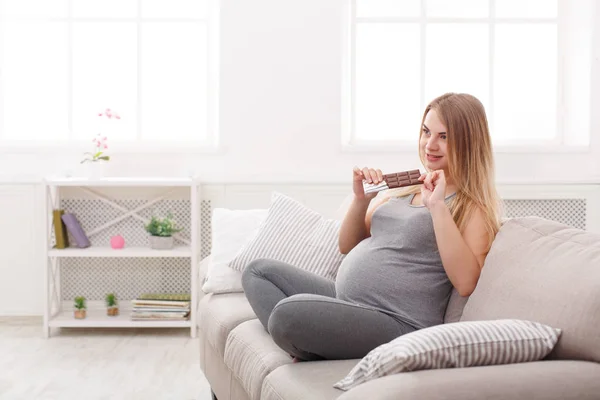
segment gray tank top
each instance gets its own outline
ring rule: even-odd
[[[371,223],[371,236],[362,241],[346,255],[340,267],[336,280],[336,295],[339,299],[377,309],[419,329],[443,323],[444,315],[451,292],[452,286],[443,267],[436,241],[431,214],[425,206],[411,205],[414,194],[399,198],[393,197],[374,211]],[[446,204],[455,195],[446,196]]]

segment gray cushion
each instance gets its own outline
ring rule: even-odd
[[[600,251],[600,235],[591,233],[537,217],[509,219],[501,228],[486,259],[479,282],[464,309],[461,321],[513,318],[539,322],[562,330],[562,335],[550,358],[589,360],[600,362]]]

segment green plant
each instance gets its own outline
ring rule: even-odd
[[[171,214],[164,218],[160,218],[153,216],[150,221],[145,227],[146,231],[150,233],[152,236],[169,237],[174,233],[181,231],[181,229],[177,228],[174,220]]]
[[[75,297],[74,302],[74,307],[79,310],[85,309],[86,307],[86,301],[85,297],[81,296],[77,296],[79,297]]]
[[[115,294],[113,293],[108,293],[105,298],[107,306],[109,307],[113,307],[117,305],[117,299]]]

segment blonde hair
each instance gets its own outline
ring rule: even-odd
[[[488,252],[500,227],[500,220],[502,213],[502,203],[495,186],[495,173],[494,160],[487,118],[483,105],[477,98],[469,94],[447,93],[432,101],[425,109],[420,129],[419,142],[422,134],[422,129],[427,113],[434,109],[447,130],[448,136],[448,175],[445,179],[450,179],[457,187],[456,194],[449,205],[452,216],[460,232],[463,233],[473,211],[478,208],[482,211],[488,238]],[[387,191],[385,197],[401,197],[420,192],[422,185]],[[421,162],[425,166],[425,157],[419,144],[419,154]]]

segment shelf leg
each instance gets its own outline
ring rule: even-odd
[[[45,232],[43,253],[44,257],[43,266],[44,288],[43,292],[44,300],[43,329],[43,335],[46,339],[50,337],[49,320],[50,316],[49,269],[48,249],[50,244],[51,230],[52,222],[50,218],[49,203],[52,199],[51,191],[48,185],[44,184],[43,203],[43,215],[45,223],[44,230]]]
[[[191,223],[190,227],[191,235],[191,249],[192,253],[191,258],[191,282],[190,280],[191,288],[190,318],[191,322],[191,337],[196,339],[196,330],[197,324],[196,322],[198,295],[198,228],[199,220],[198,215],[199,211],[198,196],[198,186],[193,182],[190,189]]]

